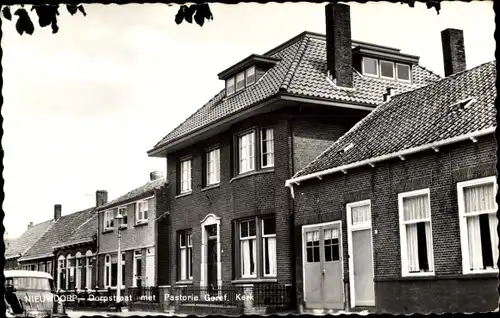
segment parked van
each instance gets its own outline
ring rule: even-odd
[[[6,317],[52,317],[61,316],[58,312],[62,312],[62,308],[59,310],[58,298],[55,292],[54,284],[52,276],[46,272],[19,270],[9,270],[4,271],[5,281],[5,301],[7,310]]]

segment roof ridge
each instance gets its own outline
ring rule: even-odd
[[[118,196],[114,199],[112,200],[108,203],[102,206],[102,209],[118,203],[125,200],[118,200],[121,198],[128,195],[129,194],[150,184],[156,183],[160,183],[160,181],[166,181],[166,176],[163,176],[163,177],[153,180],[151,180],[124,193]],[[126,200],[130,199],[132,198],[129,198]],[[99,208],[100,210],[101,208],[101,207]]]
[[[277,52],[282,51],[286,48],[291,46],[292,45],[296,42],[307,36],[307,35],[312,33],[308,31],[304,31],[289,39],[277,46],[263,54],[261,55],[267,56],[271,56],[276,54]]]
[[[308,46],[309,38],[306,34],[301,40],[301,42],[297,50],[290,66],[286,75],[285,76],[283,81],[279,88],[279,91],[287,91],[288,88],[302,59],[307,46]]]

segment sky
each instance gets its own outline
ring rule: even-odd
[[[179,6],[160,4],[99,5],[85,4],[86,18],[79,14],[72,16],[60,7],[59,32],[53,35],[50,28],[37,28],[32,36],[16,34],[14,22],[2,21],[3,77],[3,104],[0,112],[4,118],[2,144],[5,153],[3,174],[5,198],[2,206],[5,213],[4,225],[9,238],[18,237],[25,231],[29,222],[38,223],[53,218],[53,204],[61,204],[63,216],[95,205],[95,190],[107,190],[111,200],[147,182],[151,171],[166,169],[165,159],[149,158],[146,153],[163,137],[182,122],[224,87],[224,82],[217,78],[218,73],[253,53],[262,54],[305,30],[325,34],[324,3],[252,4],[234,5],[210,4],[214,19],[202,27],[184,22],[177,26],[173,20]],[[458,28],[464,31],[468,69],[494,59],[494,14],[492,2],[475,2],[469,3],[445,2],[439,15],[418,2],[414,8],[398,3],[350,3],[352,39],[399,48],[404,53],[420,56],[420,64],[443,76],[443,69],[440,31],[446,28]]]

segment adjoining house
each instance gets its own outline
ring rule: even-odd
[[[62,216],[62,206],[57,203],[54,207],[54,217],[53,224],[18,260],[23,269],[36,270],[43,270],[45,267],[49,273],[54,277],[54,282],[57,289],[62,291],[92,289],[95,285],[95,269],[94,258],[97,250],[96,239],[97,227],[95,215],[96,215],[96,208],[94,207],[66,215]],[[107,201],[107,192],[100,190],[96,192],[96,205],[103,204]]]
[[[158,271],[162,273],[159,284],[187,294],[206,295],[229,294],[243,290],[255,296],[253,303],[244,303],[245,313],[259,307],[294,306],[293,285],[298,277],[295,270],[294,227],[293,202],[283,183],[322,152],[390,95],[410,91],[436,81],[441,78],[419,65],[419,57],[403,53],[398,49],[351,40],[349,6],[329,3],[326,7],[326,35],[304,32],[262,55],[253,54],[218,74],[226,86],[206,104],[161,140],[148,154],[153,157],[165,157],[167,162],[169,213],[159,224],[158,239],[166,247],[158,250],[165,263],[160,263]],[[236,299],[230,299],[236,307],[240,304]],[[192,304],[185,302],[183,308]]]
[[[97,261],[98,271],[98,288],[103,289],[110,289],[116,292],[118,275],[118,263],[122,265],[122,288],[145,287],[156,286],[156,244],[155,240],[156,232],[155,226],[157,215],[155,190],[165,186],[166,180],[160,172],[152,172],[150,176],[150,181],[139,187],[98,208],[98,244],[99,248]],[[118,246],[118,234],[116,217],[119,213],[123,217],[120,243],[122,254],[119,258],[117,254]]]
[[[55,221],[53,220],[49,220],[38,224],[29,223],[27,229],[20,237],[6,245],[5,256],[5,270],[27,269],[32,270],[40,270],[52,274],[52,262],[46,262],[39,264],[26,265],[22,266],[19,264],[18,259],[24,255],[53,225]]]
[[[498,305],[498,263],[499,247],[495,197],[497,193],[496,146],[495,136],[496,62],[491,62],[466,70],[463,32],[447,28],[442,34],[446,78],[427,86],[393,96],[362,120],[286,183],[294,197],[297,286],[298,300],[303,308],[372,308],[377,311],[398,313],[483,312],[495,309]]]

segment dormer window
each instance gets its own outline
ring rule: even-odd
[[[255,73],[255,66],[252,66],[246,70],[246,86],[248,86],[254,83],[255,83],[255,78],[256,80]]]
[[[226,80],[226,95],[229,96],[235,93],[240,91],[256,82],[256,73],[255,66],[252,66],[242,71],[235,76],[231,77]]]
[[[363,60],[363,74],[370,75],[378,77],[378,60],[373,58],[364,57]]]
[[[226,82],[226,89],[227,97],[235,92],[235,84],[234,77],[227,79]]]
[[[401,81],[405,81],[410,82],[410,67],[409,65],[397,63],[396,67],[396,71],[397,79]]]
[[[367,57],[363,57],[362,64],[362,71],[364,75],[367,75],[372,77],[376,77],[384,79],[395,80],[402,82],[411,82],[411,68],[409,64],[396,63],[391,61],[381,60],[375,58]]]
[[[245,87],[245,72],[242,72],[236,75],[236,91],[239,91]]]
[[[385,61],[381,60],[380,63],[380,74],[381,78],[390,79],[394,79],[394,63],[392,62]]]

